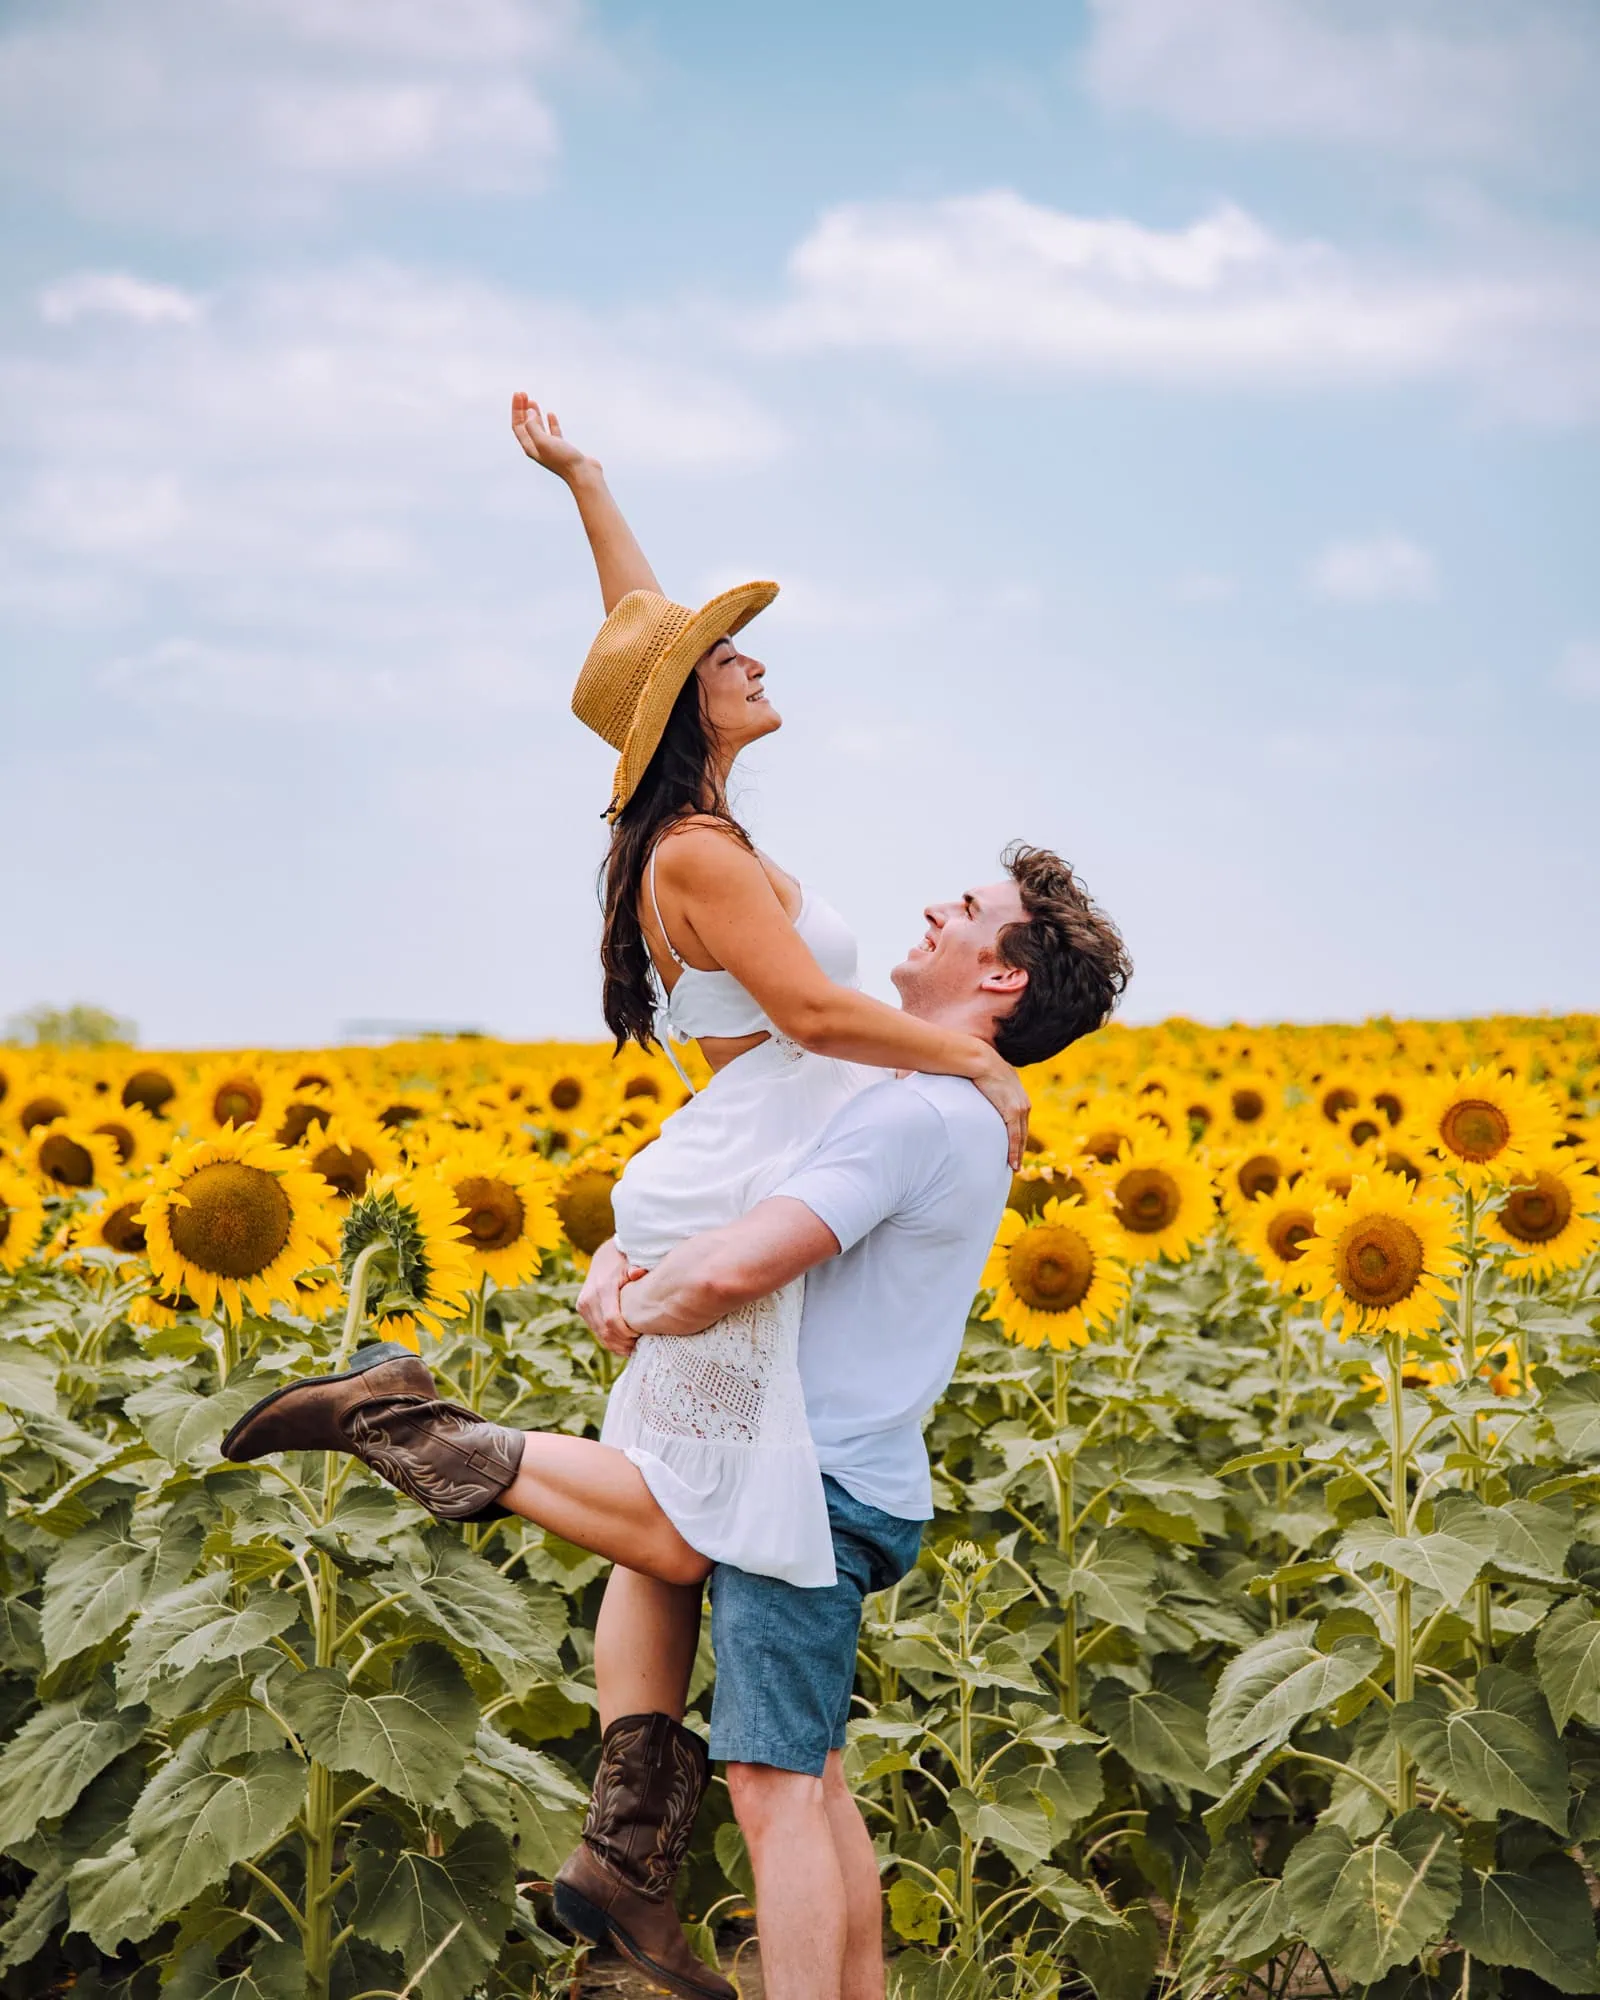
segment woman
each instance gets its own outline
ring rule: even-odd
[[[765,686],[765,667],[742,652],[733,636],[777,595],[775,585],[756,583],[725,592],[696,615],[669,604],[606,486],[600,466],[564,437],[558,419],[521,394],[513,399],[513,430],[525,453],[569,485],[594,552],[607,619],[574,690],[574,712],[621,751],[609,813],[613,827],[605,890],[603,1012],[617,1044],[697,1039],[714,1077],[629,1164],[614,1194],[618,1244],[635,1266],[650,1267],[678,1243],[740,1216],[793,1169],[837,1107],[879,1067],[970,1076],[1007,1119],[1019,1157],[1028,1103],[1015,1073],[986,1043],[921,1023],[855,991],[856,943],[835,911],[756,849],[727,804],[728,777],[739,751],[782,726]],[[684,1539],[707,1557],[805,1586],[834,1581],[832,1545],[795,1362],[802,1286],[799,1282],[694,1338],[646,1337],[613,1392],[601,1440],[624,1451]]]
[[[678,1243],[739,1216],[790,1173],[838,1106],[878,1068],[968,1076],[1004,1117],[1018,1164],[1029,1104],[1017,1073],[984,1041],[922,1023],[855,990],[855,942],[837,914],[756,848],[727,805],[727,777],[740,750],[782,726],[760,663],[740,651],[733,636],[776,596],[776,585],[755,582],[725,593],[697,613],[667,601],[594,462],[563,436],[557,419],[519,393],[511,417],[522,450],[569,485],[592,546],[607,616],[574,689],[573,710],[621,753],[611,801],[602,957],[604,1014],[618,1044],[697,1039],[713,1077],[629,1163],[614,1192],[619,1247],[645,1269]],[[801,1282],[695,1336],[643,1338],[613,1392],[600,1440],[510,1431],[438,1402],[425,1368],[386,1348],[363,1350],[348,1375],[292,1384],[247,1413],[222,1445],[234,1460],[306,1446],[351,1450],[445,1519],[503,1507],[662,1585],[694,1593],[716,1561],[805,1586],[834,1582],[832,1542],[796,1364]],[[690,1611],[680,1604],[674,1621],[689,1635]]]

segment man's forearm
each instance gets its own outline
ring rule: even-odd
[[[839,1251],[839,1243],[827,1226],[800,1200],[774,1195],[737,1221],[700,1235],[679,1246],[641,1278],[621,1287],[621,1313],[636,1333],[694,1335],[749,1302],[767,1296]]]
[[[622,1287],[621,1310],[631,1329],[641,1334],[690,1335],[704,1330],[740,1300],[731,1300],[721,1271],[721,1232],[711,1232],[680,1245],[642,1277]]]

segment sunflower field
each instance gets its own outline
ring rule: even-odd
[[[959,1375],[929,1425],[938,1507],[918,1570],[868,1607],[847,1769],[879,1845],[900,1994],[1538,1996],[1600,1992],[1600,1021],[1589,1017],[1281,1029],[1109,1028],[1032,1074],[1034,1132],[977,1297]],[[342,1456],[223,1462],[221,1435],[260,1394],[379,1336],[418,1346],[450,1395],[508,1424],[594,1432],[615,1367],[573,1311],[584,1263],[611,1231],[611,1186],[683,1095],[658,1056],[462,1040],[285,1055],[0,1048],[0,1994],[159,2000],[446,2000],[573,1991],[581,1959],[552,1919],[546,1885],[577,1833],[596,1752],[591,1635],[605,1565],[517,1520],[444,1528]],[[736,1956],[750,1929],[748,1860],[720,1787],[708,1798],[681,1897],[699,1947]],[[690,1721],[704,1715],[712,1661],[700,1660]]]

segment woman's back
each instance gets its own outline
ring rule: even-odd
[[[723,969],[702,968],[689,964],[672,943],[672,935],[662,915],[656,877],[659,841],[650,856],[647,871],[649,903],[656,933],[677,971],[658,1013],[663,1040],[733,1039],[763,1033],[775,1035],[779,1032],[761,1006],[733,974]],[[794,929],[808,947],[824,974],[838,985],[853,987],[857,984],[858,951],[855,937],[837,910],[799,884],[799,906],[792,918]]]
[[[678,972],[657,1014],[662,1039],[765,1037],[718,1068],[707,1085],[666,1121],[658,1138],[630,1161],[613,1194],[619,1244],[635,1262],[650,1266],[687,1238],[736,1219],[789,1173],[814,1143],[833,1112],[875,1074],[858,1066],[807,1053],[776,1029],[760,1006],[731,972],[691,967],[676,950],[656,900],[652,859],[648,881],[655,924]],[[853,986],[856,977],[857,941],[838,911],[802,887],[794,926],[831,979]]]

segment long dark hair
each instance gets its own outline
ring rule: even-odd
[[[729,809],[718,772],[716,731],[703,710],[700,676],[692,672],[676,699],[660,741],[637,788],[616,819],[603,875],[602,1003],[605,1022],[615,1038],[617,1054],[631,1040],[646,1049],[654,1045],[656,996],[653,966],[638,915],[645,870],[653,846],[672,823],[690,814],[708,815],[722,824],[744,847],[754,849],[748,834]]]

